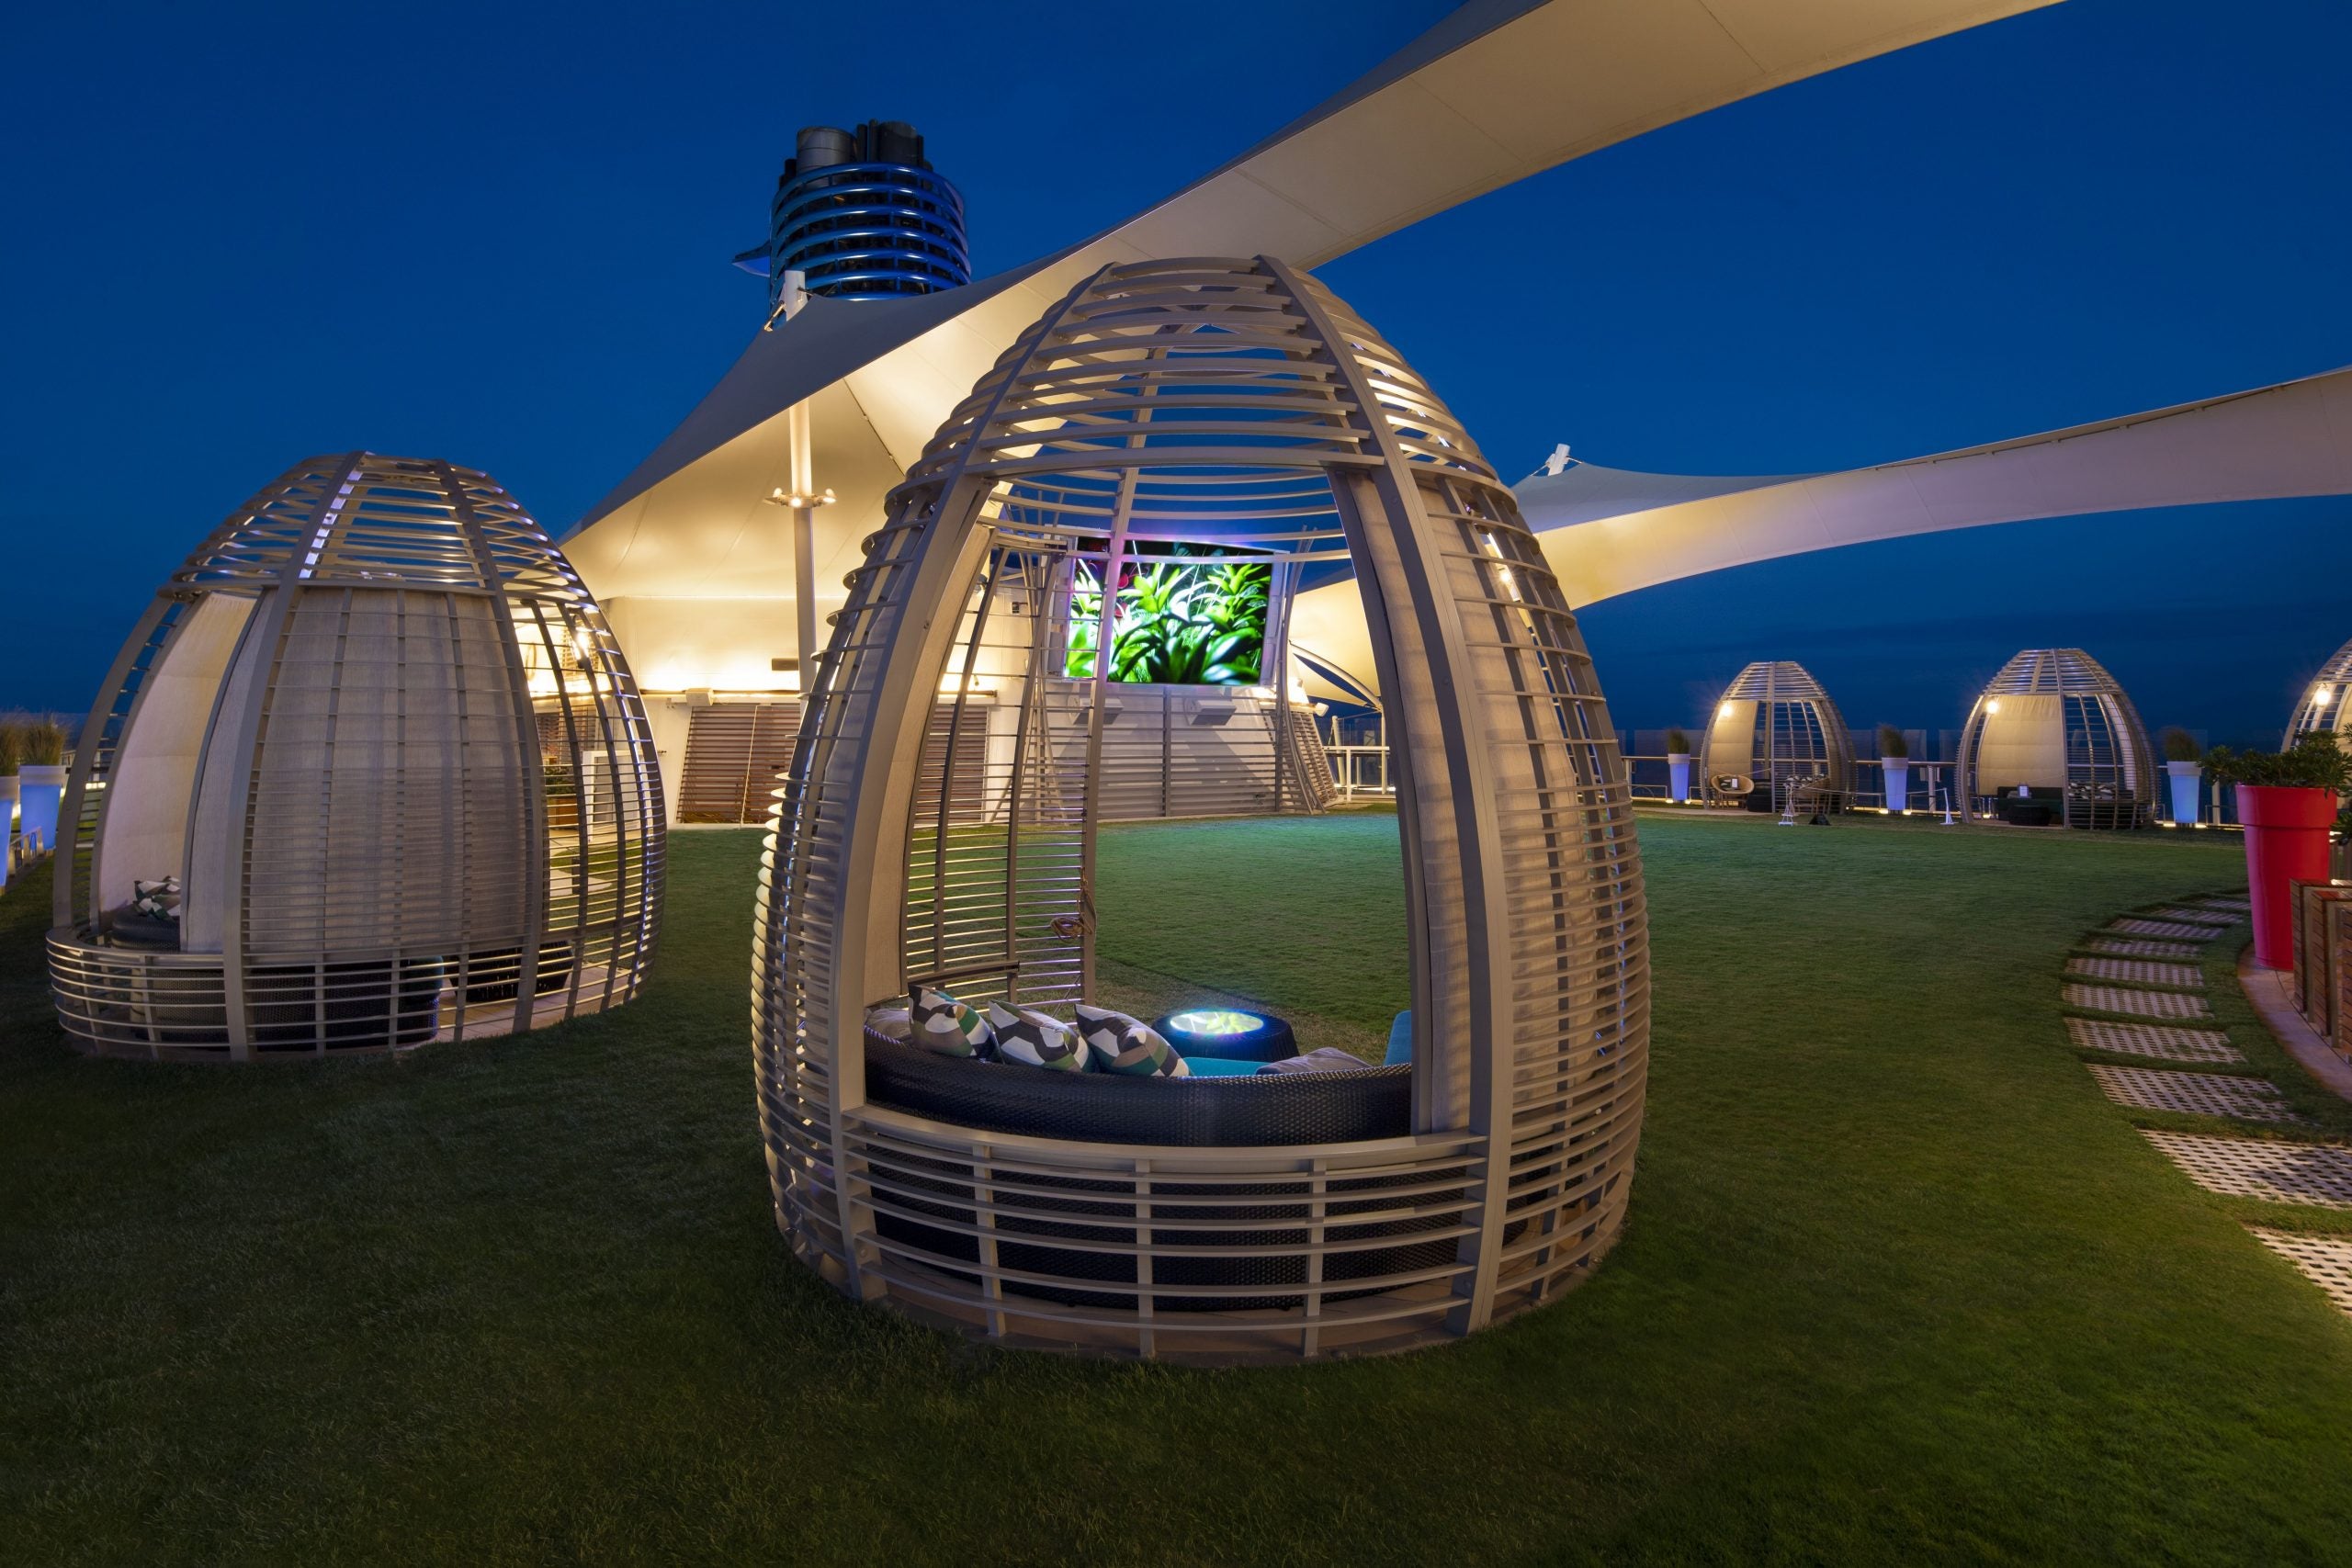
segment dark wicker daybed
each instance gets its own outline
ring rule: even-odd
[[[865,1032],[867,1100],[926,1118],[985,1130],[1080,1141],[1160,1146],[1209,1147],[1316,1144],[1406,1136],[1411,1130],[1411,1070],[1408,1065],[1329,1072],[1170,1079],[1095,1073],[1052,1074],[1016,1065],[943,1056],[869,1029]]]

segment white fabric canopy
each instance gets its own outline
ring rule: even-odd
[[[1842,472],[1775,478],[1649,474],[1578,464],[1557,475],[1532,475],[1513,490],[1572,604],[1578,606],[1684,577],[1804,552],[1933,532],[2052,517],[2215,502],[2352,493],[2352,367],[2268,387],[2011,440]],[[1355,671],[1370,650],[1353,588],[1343,583],[1301,595],[1294,620],[1295,641]],[[1316,695],[1346,695],[1309,680]]]
[[[944,294],[890,303],[814,302],[775,331],[758,334],[718,387],[565,541],[571,560],[608,608],[646,685],[769,684],[769,659],[791,652],[793,614],[782,605],[756,647],[743,643],[740,616],[697,611],[695,601],[788,599],[793,590],[786,515],[764,499],[786,481],[785,411],[811,399],[815,482],[840,498],[819,514],[818,583],[837,584],[882,514],[882,499],[952,408],[1007,345],[1079,278],[1108,263],[1163,256],[1271,254],[1309,266],[1533,173],[1727,102],[1951,31],[2036,8],[2052,0],[1472,0],[1374,72],[1264,142],[1165,201],[1070,251]]]
[[[1576,604],[1589,603],[1679,578],[1795,553],[1930,532],[2050,517],[2224,502],[2352,492],[2352,368],[2256,389],[1988,445],[1843,472],[1770,481],[1620,476],[1657,482],[1647,492],[1667,497],[1678,482],[1692,487],[1684,496],[1600,516],[1565,495],[1556,502],[1542,478],[1516,487],[1523,513],[1535,529],[1548,531],[1546,552]]]

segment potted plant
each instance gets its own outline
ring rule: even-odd
[[[19,786],[19,773],[22,753],[22,731],[18,724],[0,718],[0,887],[5,887],[15,856],[14,827]]]
[[[1675,803],[1687,803],[1690,797],[1690,743],[1687,734],[1681,728],[1670,728],[1666,734],[1666,749],[1669,770],[1669,800]]]
[[[2307,735],[2285,753],[2237,752],[2216,747],[2204,761],[2218,782],[2234,786],[2238,819],[2245,827],[2256,964],[2277,970],[2292,967],[2291,913],[2292,883],[2324,879],[2328,876],[2330,831],[2337,814],[2340,795],[2352,782],[2352,758],[2337,746],[2332,730]]]
[[[1878,744],[1881,764],[1884,773],[1885,805],[1888,811],[1908,814],[1908,741],[1904,733],[1894,726],[1883,724],[1878,728]]]
[[[66,738],[63,729],[51,717],[43,716],[20,727],[21,760],[19,773],[20,832],[28,853],[48,852],[57,848],[58,814],[69,771],[64,764]]]
[[[2168,775],[2172,818],[2176,824],[2189,825],[2200,820],[2199,797],[2204,752],[2195,738],[2178,727],[2168,727],[2159,737]]]

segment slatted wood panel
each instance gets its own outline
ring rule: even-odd
[[[2332,988],[2332,1030],[2327,1036],[2337,1055],[2352,1061],[2352,900],[2335,900],[2325,907],[2325,921],[2331,951],[2328,977],[2324,983]]]
[[[788,764],[793,738],[799,724],[800,706],[797,702],[716,704],[690,711],[684,761],[680,771],[679,821],[700,823],[758,823],[766,818],[775,781]]]
[[[1273,706],[1237,691],[1153,685],[1123,685],[1113,688],[1102,741],[1101,820],[1111,821],[1264,814],[1277,810],[1277,746]]]
[[[2323,1038],[2334,1035],[2335,987],[2327,905],[2352,894],[2352,888],[2332,881],[2296,884],[2290,902],[2291,946],[2297,1005]]]
[[[959,712],[956,703],[944,700],[935,705],[924,737],[914,810],[918,817],[938,822],[942,794],[947,797],[945,822],[950,829],[981,823],[1004,808],[989,759],[989,743],[995,706],[992,700],[974,699]]]
[[[756,824],[766,820],[776,783],[789,763],[793,739],[799,725],[800,706],[797,702],[716,704],[690,711],[685,759],[680,772],[679,821],[711,824]],[[956,773],[954,812],[959,821],[978,818],[983,788],[974,759],[985,751],[985,728],[966,729],[956,737],[958,750],[973,766]],[[941,704],[926,740],[923,778],[935,781],[953,720],[950,705]],[[935,788],[929,804],[936,808]]]

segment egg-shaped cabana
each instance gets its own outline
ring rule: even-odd
[[[1781,809],[1800,784],[1814,786],[1819,807],[1836,811],[1851,803],[1854,761],[1851,737],[1837,706],[1817,681],[1797,662],[1782,660],[1751,662],[1728,684],[1716,704],[1704,740],[1702,772],[1710,795],[1722,796],[1717,780],[1738,777],[1753,785],[1737,799],[1754,809]]]
[[[835,620],[780,795],[757,918],[753,1032],[761,1115],[780,1225],[797,1254],[848,1293],[1007,1344],[1235,1361],[1396,1348],[1469,1332],[1574,1283],[1619,1234],[1643,1106],[1648,1020],[1645,919],[1624,762],[1574,619],[1509,492],[1451,414],[1382,338],[1309,276],[1261,259],[1158,261],[1104,267],[1031,326],[957,408],[897,491]],[[861,1026],[867,1010],[925,985],[1069,1015],[1092,989],[1102,733],[1118,690],[1102,660],[1085,680],[1066,675],[1074,581],[1106,581],[1178,545],[1272,574],[1268,670],[1284,671],[1288,603],[1302,583],[1355,574],[1369,617],[1399,788],[1411,1005],[1395,1066],[1262,1077],[1134,1079],[934,1057]]]
[[[2325,663],[2311,681],[2282,742],[2282,749],[2290,749],[2307,736],[2325,730],[2336,733],[2340,743],[2352,743],[2352,737],[2346,737],[2346,705],[2352,703],[2352,642],[2346,643]]]
[[[2147,825],[2158,786],[2153,754],[2141,718],[2122,688],[2095,659],[2080,649],[2022,650],[2003,667],[1973,705],[1964,725],[1958,764],[1961,786],[1972,814],[1996,816],[2012,822],[2059,823],[2078,829],[2130,829]]]
[[[658,766],[638,692],[601,614],[550,537],[493,479],[457,465],[357,452],[301,462],[232,514],[163,586],[114,662],[78,748],[60,820],[71,856],[61,861],[49,951],[53,994],[69,1035],[88,1051],[143,1057],[242,1061],[385,1050],[531,1028],[623,1001],[636,994],[656,932],[664,840]]]

